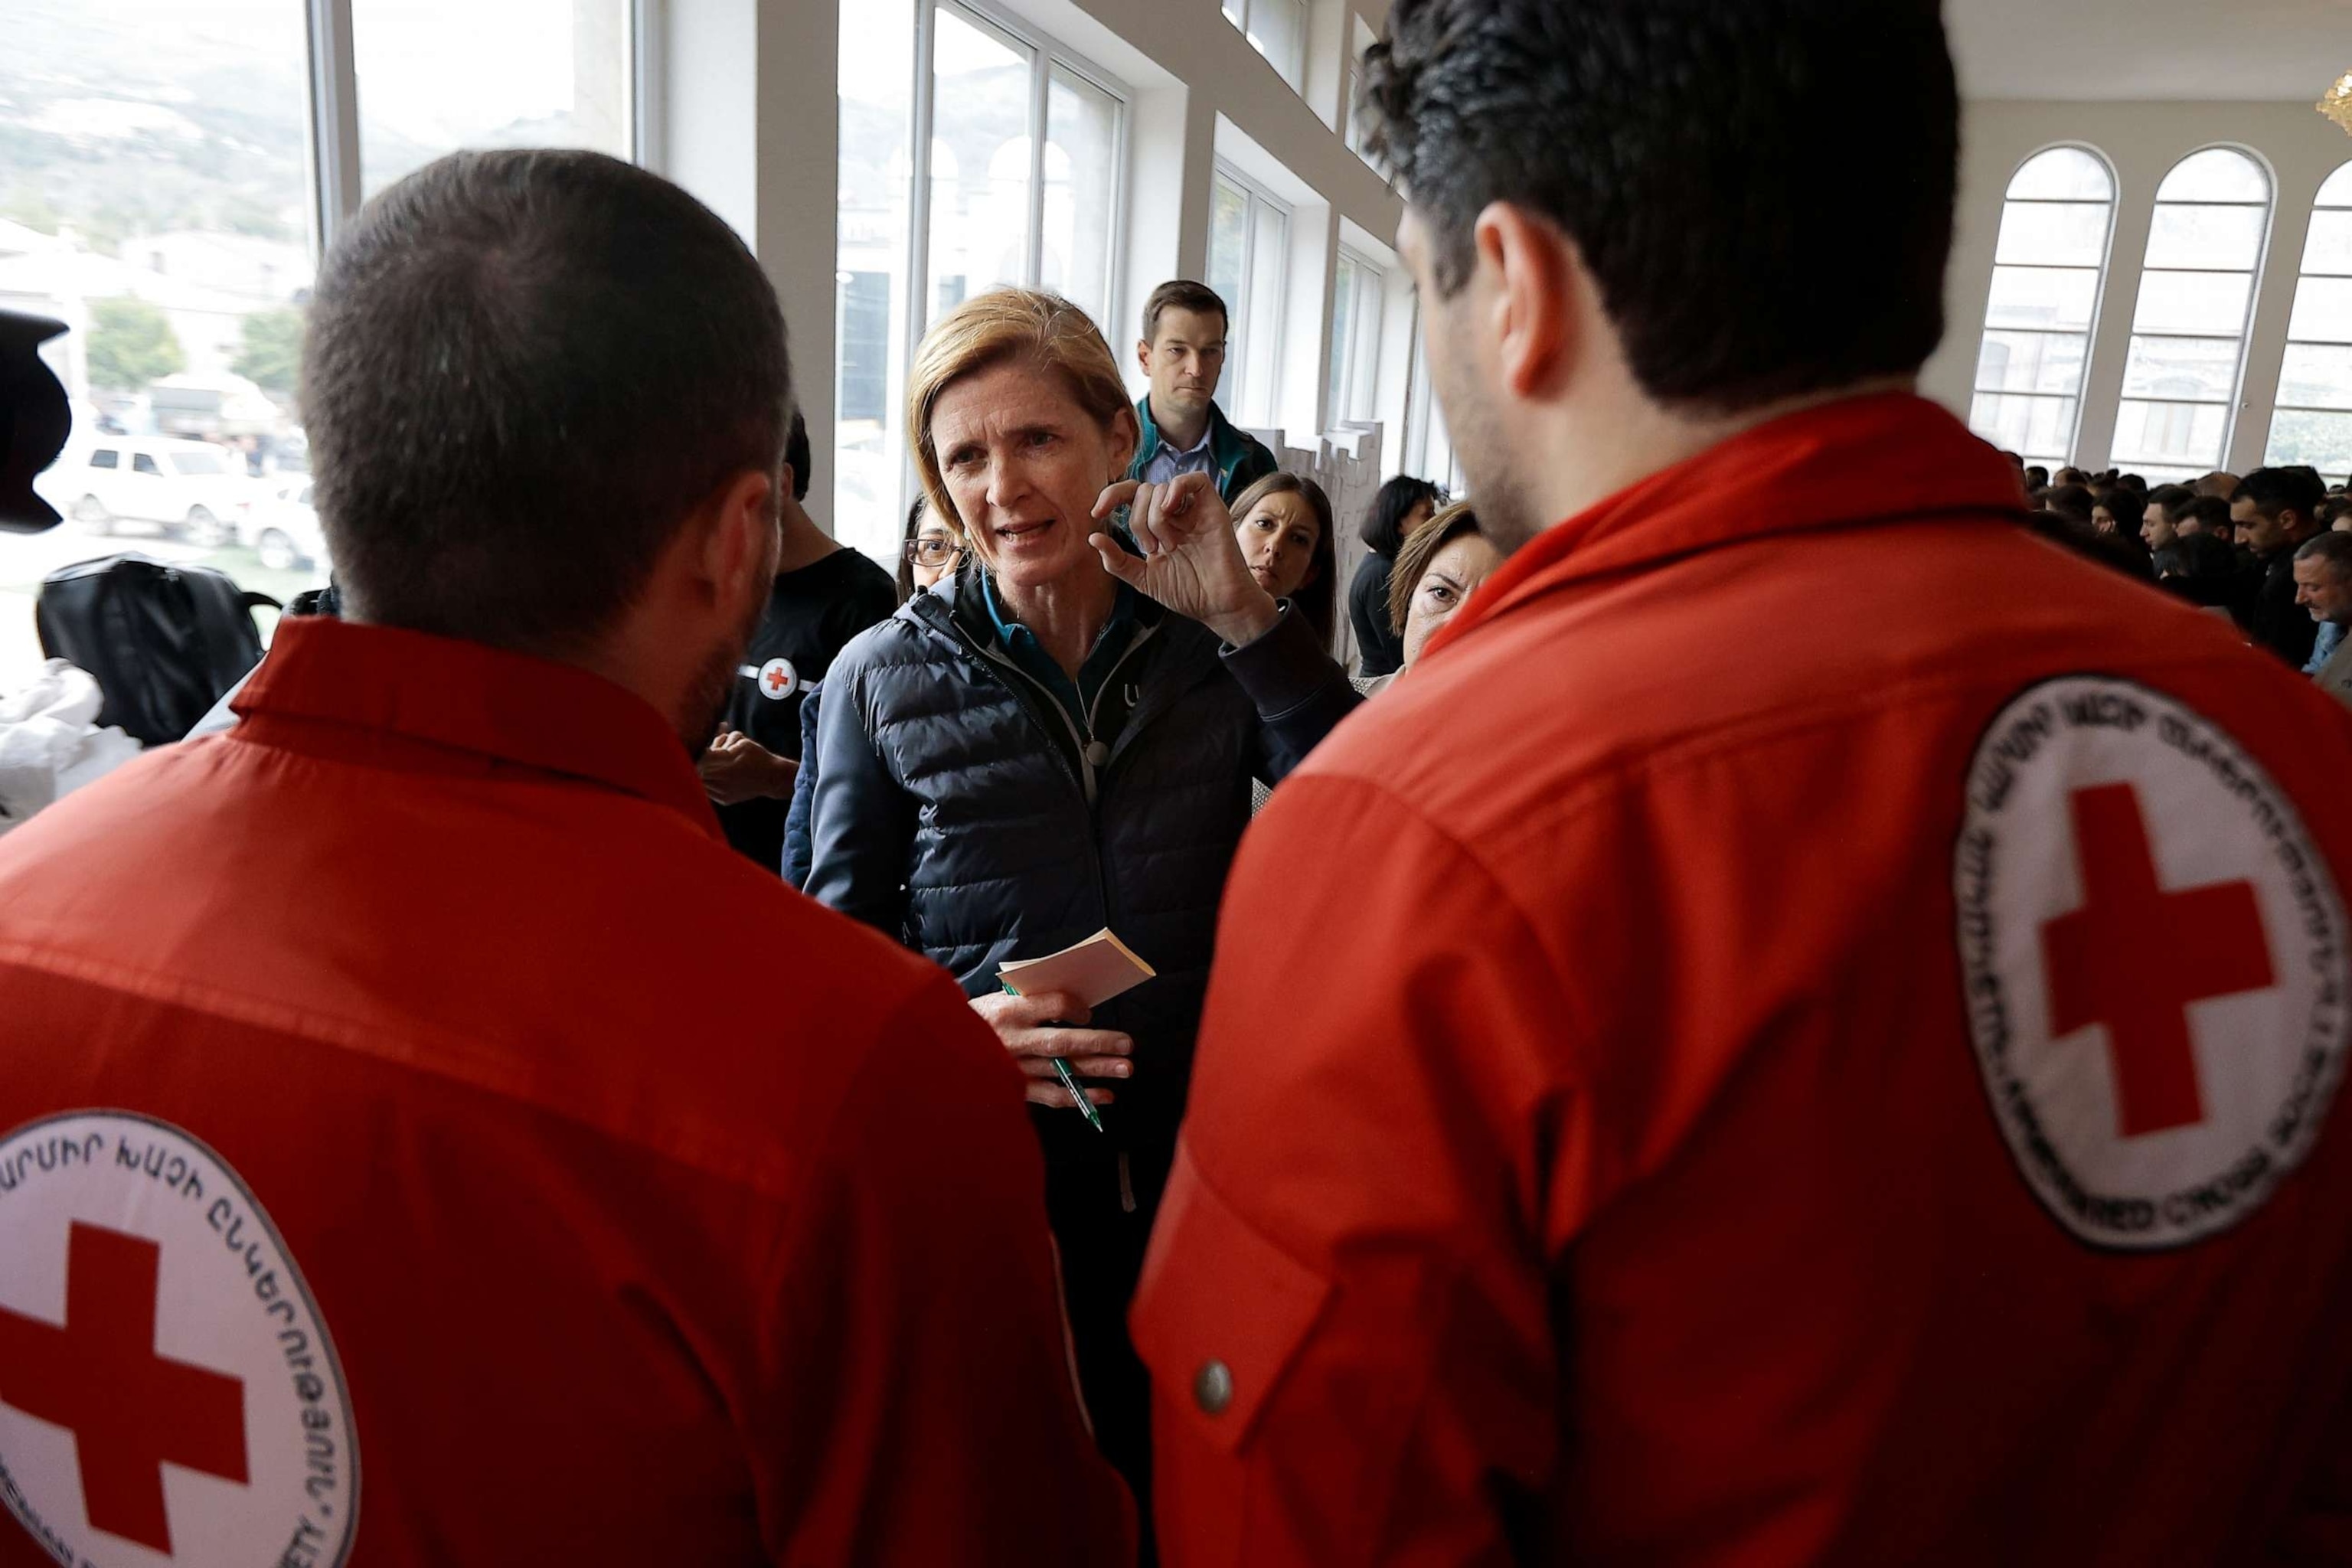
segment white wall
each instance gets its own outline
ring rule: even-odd
[[[2274,174],[2275,197],[2267,256],[2257,294],[2255,318],[2226,468],[2240,474],[2262,463],[2312,201],[2326,178],[2352,157],[2352,140],[2305,104],[2196,102],[2088,103],[1979,100],[1965,106],[1961,182],[1955,246],[1947,281],[1947,335],[1923,373],[1923,390],[1967,417],[1989,294],[2005,189],[2020,163],[2054,143],[2079,143],[2097,148],[2116,168],[2119,190],[2106,286],[2092,344],[2075,461],[2095,470],[2108,464],[2143,257],[2158,183],[2180,158],[2207,145],[2228,144],[2256,152]],[[1866,212],[1856,228],[1857,243],[1868,243]]]

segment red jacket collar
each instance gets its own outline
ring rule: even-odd
[[[676,809],[713,837],[721,837],[717,817],[675,730],[643,699],[587,670],[481,645],[401,629],[305,616],[280,621],[268,656],[231,705],[246,718],[322,721],[381,731],[612,787]]]
[[[1551,527],[1517,552],[1431,642],[1423,657],[1436,653],[1530,600],[1572,583],[1649,566],[1682,555],[1771,535],[1908,518],[1979,512],[2021,515],[2022,500],[2007,461],[1941,406],[1906,392],[1847,398],[1773,419],[1637,482],[1580,514]]]

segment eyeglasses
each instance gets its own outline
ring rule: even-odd
[[[940,565],[954,561],[961,552],[961,547],[950,539],[918,539],[906,542],[902,553],[908,561],[928,566]]]

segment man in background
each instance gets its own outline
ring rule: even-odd
[[[702,759],[699,771],[730,844],[764,868],[782,876],[786,822],[802,748],[801,709],[810,689],[821,681],[835,654],[855,636],[893,614],[898,601],[894,578],[858,552],[845,548],[820,529],[803,508],[812,480],[812,455],[804,420],[796,410],[785,448],[792,494],[781,506],[781,541],[776,577],[731,689],[723,729]]]
[[[1364,67],[1375,158],[1400,180],[1430,371],[1486,536],[1511,554],[1396,684],[1316,750],[1253,826],[1227,888],[1192,1100],[1133,1322],[1154,1381],[1160,1538],[1171,1563],[2244,1563],[2341,1544],[2352,1358],[2352,1140],[2335,1091],[2352,1038],[2343,874],[2352,868],[2352,718],[2239,640],[2018,528],[2009,467],[1913,383],[1938,340],[1958,153],[1958,90],[1935,5],[1800,0],[1397,0]],[[1839,83],[1897,80],[1858,135]],[[1871,246],[1853,246],[1838,212],[1851,190],[1873,192]],[[1838,300],[1842,331],[1816,332],[1806,300]],[[1689,679],[1691,647],[1741,649]]]
[[[2304,672],[2319,678],[2344,644],[2345,629],[2352,621],[2352,533],[2328,531],[2307,540],[2294,551],[2292,570],[2296,590],[2295,604],[2307,611],[2316,626],[2314,647]]]
[[[1128,478],[1157,485],[1191,472],[1213,474],[1221,498],[1228,501],[1278,467],[1273,454],[1258,440],[1231,424],[1214,400],[1228,354],[1230,323],[1223,298],[1202,283],[1180,279],[1159,285],[1147,302],[1137,357],[1150,386],[1136,408],[1142,434]]]
[[[695,770],[773,582],[791,384],[782,316],[761,266],[717,216],[656,175],[588,152],[455,153],[372,199],[324,258],[309,313],[301,403],[345,616],[286,619],[229,734],[155,751],[0,840],[0,1495],[52,1559],[342,1563],[363,1518],[362,1561],[388,1563],[1114,1563],[1131,1546],[1130,1505],[1090,1441],[1069,1377],[1034,1142],[1015,1069],[944,973],[746,867],[724,842]],[[1,1521],[0,1561],[31,1556]]]
[[[2205,535],[2234,549],[2238,543],[2238,531],[2230,501],[2225,498],[2191,492],[2186,499],[2168,504],[2164,510],[2178,538]]]
[[[2318,515],[2325,489],[2314,469],[2298,466],[2256,468],[2234,488],[2231,497],[2231,519],[2251,555],[2239,619],[2253,642],[2300,670],[2309,660],[2317,631],[2314,619],[2299,601],[2294,567],[2295,549],[2321,531]]]

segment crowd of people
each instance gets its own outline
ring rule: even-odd
[[[1152,292],[1134,347],[1138,400],[1101,326],[1050,292],[991,290],[934,321],[907,377],[916,502],[894,581],[810,520],[811,452],[774,289],[720,218],[653,174],[583,152],[458,153],[376,195],[325,258],[310,313],[302,398],[341,614],[287,619],[225,734],[158,750],[0,843],[0,1501],[59,1561],[105,1560],[112,1542],[297,1562],[1059,1563],[2183,1562],[2326,1560],[2352,1500],[2352,1146],[2336,1095],[2352,1040],[2345,710],[2352,550],[2342,489],[2293,467],[2170,486],[2007,461],[1914,388],[1939,336],[1958,151],[1958,84],[1933,6],[1588,6],[1398,0],[1364,65],[1370,146],[1399,180],[1429,360],[1472,494],[1398,477],[1353,521],[1221,412],[1226,304],[1193,280]],[[1842,81],[1900,79],[1857,137]],[[1879,192],[1869,247],[1846,234],[1851,190]],[[1343,586],[1337,531],[1352,521],[1370,554]],[[1737,111],[1692,116],[1691,80]]]
[[[2352,701],[2352,663],[2324,674],[2342,641],[2352,569],[2352,495],[2307,465],[2267,467],[2240,477],[2217,470],[2189,483],[2149,484],[2138,474],[2063,468],[2054,473],[2004,452],[2019,474],[2037,529],[2046,536],[2158,585],[2193,605],[2226,616],[2252,641]]]

